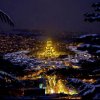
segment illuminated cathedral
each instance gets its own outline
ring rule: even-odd
[[[53,48],[53,44],[51,40],[48,40],[46,44],[45,50],[43,52],[39,53],[39,57],[44,58],[54,58],[59,56],[59,53],[55,51],[54,46]]]

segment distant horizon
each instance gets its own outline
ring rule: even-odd
[[[20,34],[32,35],[32,34],[36,36],[37,37],[41,38],[41,35],[43,39],[43,37],[46,38],[51,38],[55,40],[56,39],[65,39],[63,40],[67,39],[68,40],[72,38],[73,37],[78,37],[82,35],[89,34],[100,34],[100,32],[96,33],[95,31],[95,33],[93,32],[89,33],[91,32],[76,32],[68,31],[70,32],[66,31],[58,32],[53,32],[51,33],[44,30],[36,29],[11,29],[13,30],[4,31],[0,32],[0,34],[1,34],[5,33],[5,36],[7,32],[7,34],[11,35],[10,34],[12,35],[14,34],[18,34],[22,35]]]
[[[83,30],[85,31],[74,31],[62,30],[63,31],[55,30],[57,31],[53,30],[55,31],[51,31],[44,29],[38,29],[32,28],[34,29],[22,28],[15,28],[11,29],[5,30],[0,30],[0,32],[4,32],[17,31],[31,31],[29,32],[34,31],[35,31],[39,32],[37,31],[42,32],[47,33],[45,32],[49,33],[69,33],[67,32],[72,33],[80,33],[93,34],[100,34],[100,32],[96,32],[90,31],[91,32],[87,31]],[[68,34],[66,34],[66,35],[67,35]]]

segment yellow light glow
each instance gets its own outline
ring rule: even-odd
[[[73,65],[74,70],[75,69],[79,69],[81,67]]]
[[[65,85],[66,82],[61,79],[57,79],[57,76],[55,75],[53,76],[46,76],[47,79],[46,84],[47,85],[46,88],[46,94],[54,94],[55,93],[60,94],[61,93],[73,95],[73,94],[77,94],[77,91],[73,89],[71,89]]]
[[[42,52],[38,54],[40,56],[38,57],[47,58],[54,58],[59,56],[59,53],[55,51],[54,46],[53,48],[53,44],[51,40],[48,40],[46,44],[46,46],[44,52]]]

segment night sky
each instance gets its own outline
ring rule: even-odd
[[[0,9],[7,13],[14,21],[15,23],[15,28],[32,29],[44,29],[50,32],[57,31],[82,32],[100,32],[100,23],[95,22],[93,23],[88,23],[84,22],[84,18],[83,14],[87,12],[92,12],[91,4],[97,1],[100,1],[100,0],[0,0]]]

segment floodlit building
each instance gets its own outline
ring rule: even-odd
[[[53,44],[51,40],[48,40],[46,44],[46,46],[43,52],[38,53],[38,56],[41,58],[55,58],[59,56],[59,53],[55,51],[55,47],[54,49]]]

